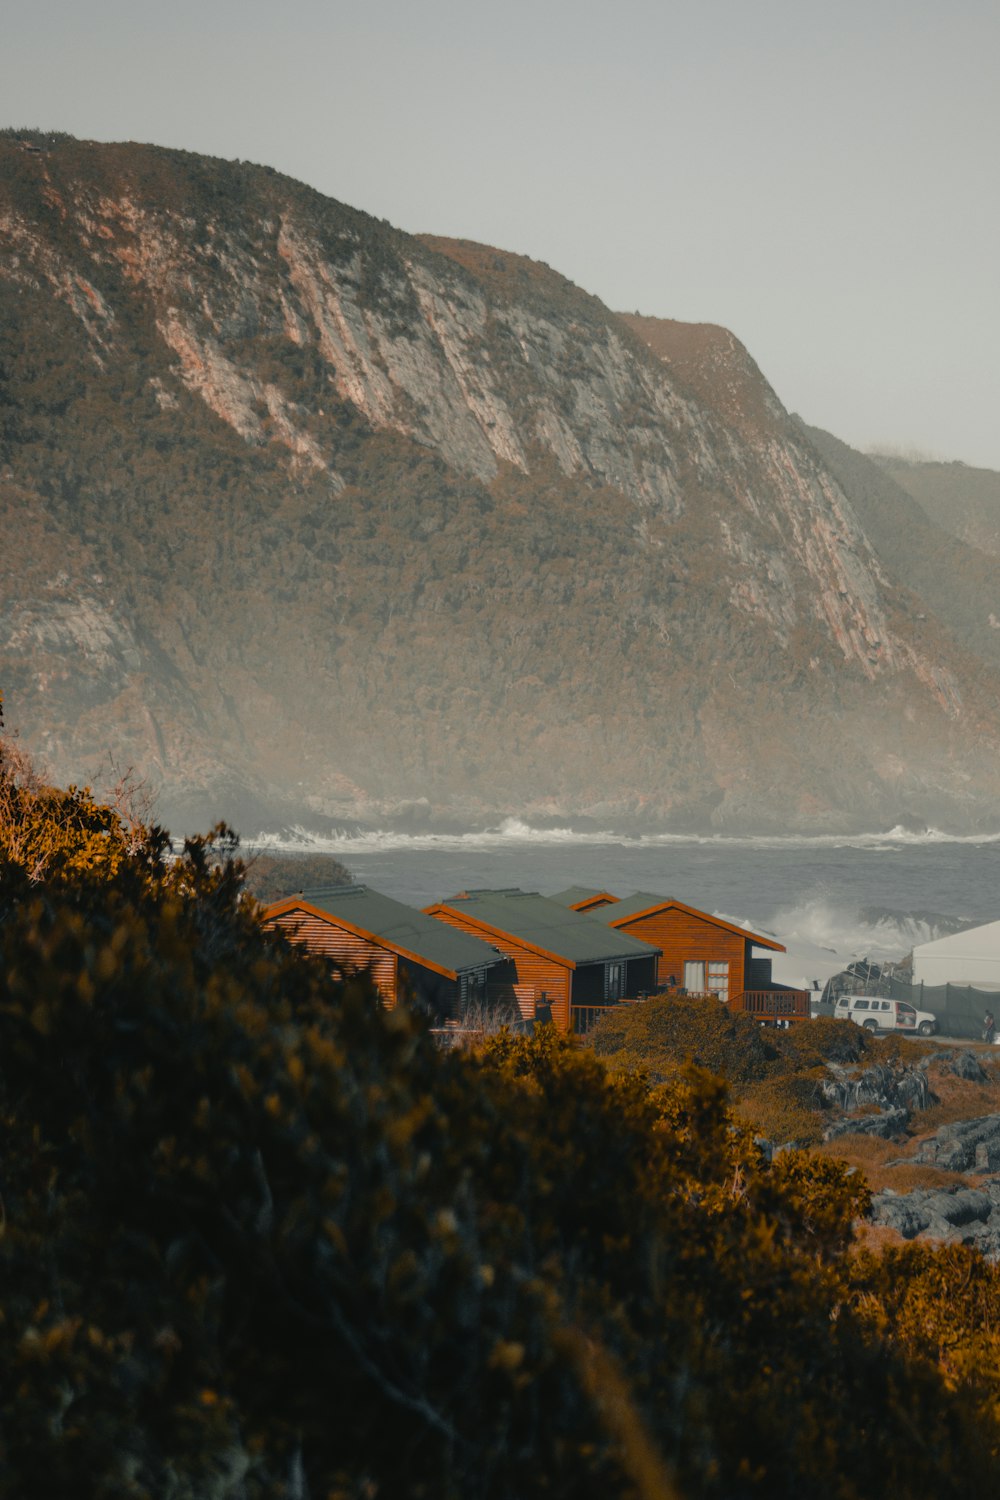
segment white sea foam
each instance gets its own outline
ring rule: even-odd
[[[538,827],[526,817],[509,819],[477,832],[346,828],[319,834],[305,826],[251,841],[257,848],[333,854],[360,881],[418,908],[462,888],[515,886],[550,893],[578,883],[626,896],[635,891],[661,892],[774,937],[788,948],[788,955],[774,955],[774,974],[782,983],[820,983],[855,960],[899,961],[918,943],[964,926],[1000,917],[1000,836],[950,836],[936,829],[920,835],[900,828],[878,834],[771,838],[669,834],[630,835],[621,830]]]
[[[472,831],[405,831],[393,829],[351,829],[322,833],[299,824],[279,832],[260,833],[243,841],[252,849],[340,854],[389,852],[395,850],[474,850],[507,849],[518,846],[630,846],[649,850],[690,847],[749,849],[854,849],[874,851],[939,846],[984,846],[1000,844],[1000,833],[955,834],[933,828],[917,832],[897,826],[888,832],[841,834],[744,835],[669,833],[630,834],[611,830],[581,830],[568,827],[536,827],[522,819],[510,817],[493,827]]]
[[[819,895],[806,901],[777,911],[763,934],[773,936],[787,948],[786,955],[773,955],[772,972],[777,982],[811,986],[814,979],[822,986],[826,979],[862,959],[876,964],[896,963],[905,958],[916,944],[935,939],[963,925],[955,919],[926,912],[911,913],[875,908],[855,908]]]
[[[936,922],[931,915],[868,909],[853,909],[820,897],[816,897],[800,905],[775,912],[772,925],[785,938],[812,943],[820,948],[848,950],[856,957],[870,957],[877,962],[903,956],[916,944],[932,940],[955,926],[944,919]]]
[[[495,827],[477,831],[432,831],[406,832],[392,829],[348,830],[322,834],[298,825],[278,833],[263,833],[243,841],[249,848],[296,852],[308,851],[338,855],[356,853],[381,853],[395,850],[484,851],[522,846],[608,845],[639,842],[610,831],[582,832],[568,828],[536,828],[520,819],[508,818]]]

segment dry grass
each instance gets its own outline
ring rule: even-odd
[[[960,1173],[946,1170],[933,1164],[897,1159],[895,1166],[887,1164],[868,1181],[874,1191],[891,1189],[900,1194],[919,1189],[942,1189],[969,1185],[969,1180]]]
[[[932,1131],[922,1129],[920,1134],[905,1141],[887,1141],[874,1136],[859,1134],[847,1134],[815,1147],[817,1153],[844,1162],[862,1172],[873,1191],[891,1190],[902,1193],[921,1188],[944,1188],[966,1184],[968,1179],[959,1173],[946,1171],[932,1164],[913,1161],[911,1156]],[[956,1113],[953,1118],[971,1118],[988,1111],[974,1108],[964,1113]],[[918,1117],[922,1127],[926,1118],[926,1112]]]
[[[519,1010],[513,1005],[504,1003],[500,1004],[475,1003],[470,1005],[460,1025],[449,1025],[436,1031],[440,1045],[476,1051],[488,1040],[506,1028],[517,1028],[522,1020]]]
[[[817,1154],[845,1162],[863,1174],[873,1192],[888,1190],[903,1194],[918,1189],[939,1189],[978,1185],[981,1179],[943,1170],[933,1164],[913,1161],[913,1154],[943,1125],[1000,1112],[1000,1059],[986,1046],[970,1044],[969,1050],[976,1053],[989,1074],[985,1084],[961,1078],[951,1071],[948,1063],[954,1048],[937,1047],[929,1069],[929,1083],[937,1101],[930,1109],[914,1114],[906,1141],[885,1141],[873,1136],[849,1134],[814,1147]],[[856,1248],[878,1254],[905,1242],[893,1229],[859,1220],[854,1227]]]
[[[878,1193],[887,1187],[898,1193],[909,1193],[915,1188],[940,1188],[963,1187],[971,1180],[957,1172],[946,1172],[933,1164],[910,1160],[921,1145],[942,1126],[1000,1111],[1000,1080],[992,1079],[987,1083],[974,1083],[932,1064],[930,1084],[940,1102],[913,1117],[907,1140],[881,1140],[876,1136],[840,1136],[815,1148],[820,1155],[842,1161],[864,1173],[871,1188]]]
[[[960,1078],[947,1067],[945,1057],[933,1062],[929,1070],[929,1082],[937,1103],[913,1118],[912,1130],[926,1136],[936,1131],[940,1126],[993,1113],[1000,1112],[1000,1078],[994,1065],[993,1049],[981,1045],[968,1049],[976,1052],[979,1060],[988,1070],[988,1082],[981,1083]]]
[[[814,1145],[820,1141],[825,1121],[824,1115],[818,1107],[818,1085],[814,1070],[800,1077],[781,1077],[763,1080],[751,1086],[733,1090],[732,1103],[734,1115],[758,1133],[772,1140],[793,1141],[801,1145]]]
[[[855,1225],[854,1249],[859,1252],[866,1251],[879,1256],[888,1250],[894,1249],[906,1243],[903,1236],[897,1231],[886,1226],[876,1225],[866,1221],[858,1221]]]

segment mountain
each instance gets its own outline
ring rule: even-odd
[[[862,455],[819,428],[802,429],[844,491],[869,540],[881,557],[892,558],[895,570],[921,598],[925,606],[973,656],[989,667],[1000,666],[1000,625],[996,611],[996,564],[983,550],[959,539],[954,531],[934,522],[909,489],[901,486],[879,459]]]
[[[974,619],[967,632],[896,564],[899,536],[874,538],[813,435],[787,414],[744,348],[725,330],[617,315],[542,263],[481,245],[408,235],[264,168],[149,147],[8,134],[0,138],[0,673],[8,719],[61,780],[97,776],[108,757],[148,774],[174,827],[226,816],[249,832],[265,821],[485,822],[508,814],[618,826],[729,830],[840,829],[929,822],[964,828],[997,826],[1000,682],[992,632],[973,624],[1000,608],[988,570],[955,578]],[[954,541],[923,518],[936,547]]]
[[[970,466],[958,461],[946,462],[910,459],[875,452],[871,457],[898,485],[914,498],[929,517],[944,529],[968,544],[995,557],[1000,555],[1000,473]]]

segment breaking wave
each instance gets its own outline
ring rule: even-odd
[[[915,831],[899,827],[878,833],[758,835],[673,833],[634,833],[605,829],[593,830],[562,826],[538,826],[511,816],[496,825],[479,830],[366,828],[358,825],[322,832],[299,824],[279,831],[263,832],[244,840],[247,847],[264,850],[328,853],[337,855],[398,850],[485,850],[529,846],[615,846],[645,849],[694,847],[748,849],[853,849],[873,851],[940,846],[980,846],[1000,844],[1000,833],[955,834],[936,829]]]
[[[923,910],[907,912],[877,906],[851,907],[820,896],[777,910],[768,925],[770,930],[787,946],[807,947],[852,961],[867,958],[874,962],[893,962],[902,959],[915,946],[963,929],[973,924],[964,918]]]
[[[674,834],[630,834],[621,830],[540,825],[525,818],[510,818],[481,830],[329,828],[321,834],[304,826],[253,841],[258,848],[335,856],[361,882],[419,908],[461,888],[516,887],[551,894],[577,884],[625,896],[640,890],[670,896],[774,938],[788,949],[787,955],[774,954],[774,978],[795,985],[822,982],[854,961],[900,962],[915,945],[1000,916],[1000,835],[953,836],[934,829],[921,834],[902,829],[876,834],[775,837]]]
[[[516,818],[508,818],[497,826],[475,831],[443,830],[412,831],[356,828],[321,833],[298,825],[279,832],[264,833],[244,841],[251,848],[298,852],[304,851],[337,854],[432,850],[484,850],[522,846],[561,846],[569,844],[602,845],[634,842],[610,831],[584,832],[567,827],[535,827]]]

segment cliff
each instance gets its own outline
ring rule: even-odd
[[[851,498],[806,430],[788,416],[740,343],[725,331],[619,316],[545,266],[489,247],[407,235],[265,169],[148,147],[0,136],[0,669],[9,719],[61,779],[95,776],[108,754],[151,775],[175,824],[225,815],[249,829],[262,818],[483,820],[510,813],[642,826],[750,829],[863,827],[909,819],[981,827],[995,816],[999,728],[996,655],[938,615],[866,529]],[[973,611],[1000,613],[988,576],[971,579]]]

